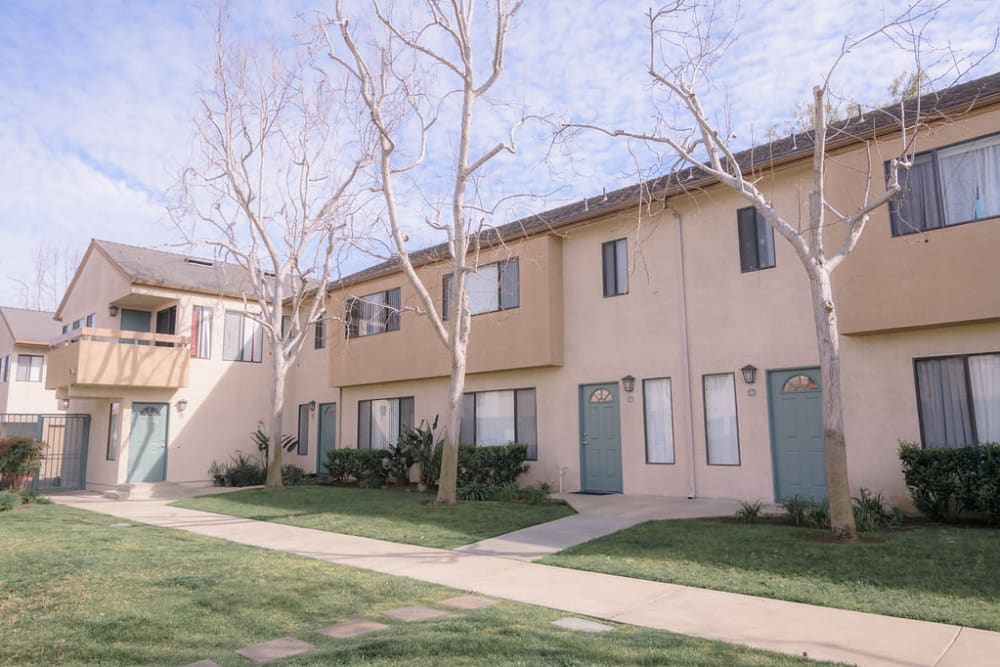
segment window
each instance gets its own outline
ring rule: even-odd
[[[62,333],[64,334],[68,333],[69,329],[69,325],[68,324],[64,324],[62,327]]]
[[[468,393],[464,395],[460,437],[460,442],[480,446],[499,446],[514,442],[526,445],[528,449],[527,458],[531,460],[537,460],[537,417],[535,388]]]
[[[18,365],[16,378],[18,381],[41,382],[42,378],[43,357],[39,355],[32,355],[20,354],[17,360]]]
[[[120,404],[117,402],[111,402],[109,412],[109,418],[108,437],[106,455],[107,461],[113,461],[117,460],[118,445],[120,437]]]
[[[240,312],[232,311],[225,311],[223,360],[228,360],[250,362],[260,362],[262,358],[263,334],[261,324]]]
[[[400,327],[400,287],[371,294],[358,298],[350,298],[347,304],[346,321],[346,337],[351,338],[372,335],[392,331],[398,331]]]
[[[0,383],[4,383],[8,382],[10,357],[9,355],[5,355],[4,357],[0,358]]]
[[[80,329],[83,321],[82,319],[76,319],[72,324],[72,330],[76,330]]]
[[[324,349],[326,345],[326,325],[325,320],[320,320],[315,323],[314,349]]]
[[[969,222],[1000,215],[1000,135],[993,135],[916,155],[913,166],[902,175],[902,190],[890,203],[892,234],[898,236]]]
[[[510,309],[519,308],[519,262],[517,257],[503,261],[478,267],[475,272],[468,273],[465,283],[471,315]],[[451,307],[451,297],[452,275],[448,274],[443,277],[442,288],[443,315],[445,319],[449,318]]]
[[[311,405],[307,403],[298,405],[298,436],[297,454],[302,455],[308,454],[308,438],[310,418],[310,413]]]
[[[704,375],[703,378],[708,465],[739,465],[740,461],[735,392],[735,381],[733,373]]]
[[[213,308],[205,306],[193,306],[192,312],[191,341],[191,356],[194,358],[205,359],[209,359],[211,355],[211,340],[212,318]]]
[[[627,242],[625,238],[603,243],[602,248],[603,292],[605,297],[628,294],[628,267]]]
[[[96,312],[87,316],[85,326],[88,327],[94,327],[96,323]]]
[[[291,330],[292,321],[292,317],[287,315],[283,315],[281,322],[281,338],[285,339]]]
[[[753,206],[737,210],[737,217],[741,271],[745,273],[775,267],[775,261],[773,229]]]
[[[645,429],[646,462],[651,464],[662,463],[675,463],[674,450],[672,416],[671,383],[670,378],[660,378],[643,380],[644,421]]]
[[[396,398],[358,401],[358,448],[371,449],[385,449],[392,445],[395,445],[402,430],[413,428],[414,401],[413,397]]]
[[[930,447],[953,447],[1000,442],[1000,354],[994,353],[915,360],[919,416],[923,445]]]

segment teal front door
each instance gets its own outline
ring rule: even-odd
[[[822,403],[819,368],[805,368],[792,370],[772,371],[768,373],[768,385],[775,484],[775,496],[777,501],[797,495],[821,501],[827,497],[824,457]]]
[[[327,460],[326,453],[336,448],[336,403],[323,403],[318,406],[319,418],[318,416],[317,461],[316,472],[321,475],[327,471],[325,467]]]
[[[579,395],[581,439],[580,443],[581,485],[583,491],[621,493],[623,488],[622,477],[619,395],[617,382],[581,386]]]
[[[168,403],[140,403],[132,403],[132,415],[129,445],[128,483],[165,481],[168,425]]]

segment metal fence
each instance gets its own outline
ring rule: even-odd
[[[31,491],[41,493],[57,490],[80,490],[85,488],[86,464],[90,422],[90,416],[82,414],[0,414],[0,438],[17,437],[29,437],[45,443],[45,454],[41,467],[32,484]]]

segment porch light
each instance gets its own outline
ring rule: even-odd
[[[62,399],[60,399],[60,409],[63,410],[68,410],[70,406],[70,399],[66,398]]]
[[[635,383],[635,377],[630,374],[623,377],[621,381],[623,386],[624,391],[627,393],[631,393],[634,391]]]
[[[308,403],[310,412],[315,412],[317,405],[317,401],[313,400]]]
[[[757,368],[751,364],[748,364],[740,369],[744,380],[746,384],[754,384],[756,380]]]
[[[119,309],[117,305],[111,304],[108,309],[109,315],[110,317],[114,317],[118,315]]]
[[[181,399],[177,401],[176,406],[178,413],[183,413],[187,409],[188,405],[188,399]]]

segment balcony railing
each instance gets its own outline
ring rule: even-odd
[[[187,338],[175,335],[92,328],[85,327],[67,333],[52,341],[48,359],[48,370],[46,374],[46,386],[50,389],[66,388],[72,385],[177,388],[187,386],[190,354]]]

